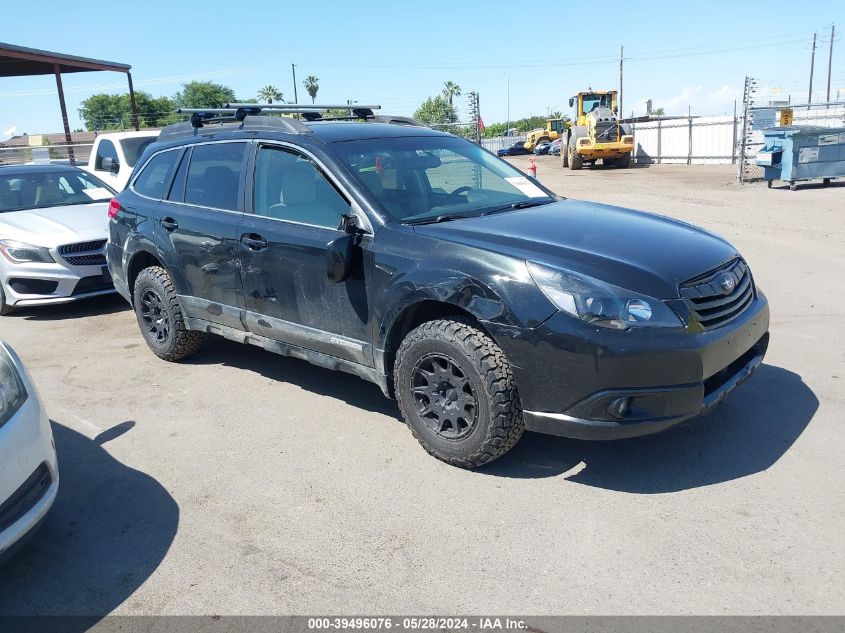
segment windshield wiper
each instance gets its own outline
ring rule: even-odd
[[[492,215],[492,214],[514,210],[528,208],[548,204],[555,201],[551,199],[546,200],[525,200],[489,209],[480,214],[482,216]]]
[[[466,219],[474,216],[458,214],[442,214],[433,217],[414,220],[404,222],[405,224],[414,225],[430,224],[444,222],[459,219]]]

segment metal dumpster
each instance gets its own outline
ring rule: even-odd
[[[830,179],[845,176],[845,127],[831,128],[816,126],[787,126],[767,129],[763,131],[764,137],[764,147],[757,153],[756,164],[764,168],[764,178],[770,188],[774,180],[789,181],[791,191],[796,189],[796,182],[813,179],[822,179],[825,184],[829,184]]]

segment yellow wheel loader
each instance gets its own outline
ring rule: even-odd
[[[524,146],[527,151],[533,152],[536,146],[543,142],[550,142],[559,138],[564,135],[569,126],[569,118],[556,118],[547,120],[545,129],[541,128],[532,131],[528,133]]]
[[[633,129],[627,124],[620,123],[617,114],[617,91],[594,91],[578,92],[569,102],[570,106],[575,108],[576,118],[564,138],[561,149],[562,165],[573,170],[581,169],[585,163],[593,164],[600,158],[606,166],[629,167],[631,160],[631,155],[634,148]]]

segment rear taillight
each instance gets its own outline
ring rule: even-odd
[[[112,198],[109,204],[108,213],[108,217],[111,219],[115,217],[118,214],[122,207],[116,198]]]

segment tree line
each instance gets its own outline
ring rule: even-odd
[[[144,91],[135,91],[135,99],[140,127],[159,127],[180,121],[183,117],[175,113],[177,108],[218,108],[227,103],[238,102],[234,91],[231,87],[207,81],[195,81],[186,83],[172,96],[155,97]],[[78,112],[87,130],[100,130],[123,129],[133,126],[131,102],[129,93],[117,94],[98,93],[82,101]],[[284,103],[284,94],[273,85],[267,85],[260,89],[254,99],[245,98],[241,101],[254,101],[270,103]],[[310,75],[301,82],[314,103],[319,90],[319,80],[316,76]]]

